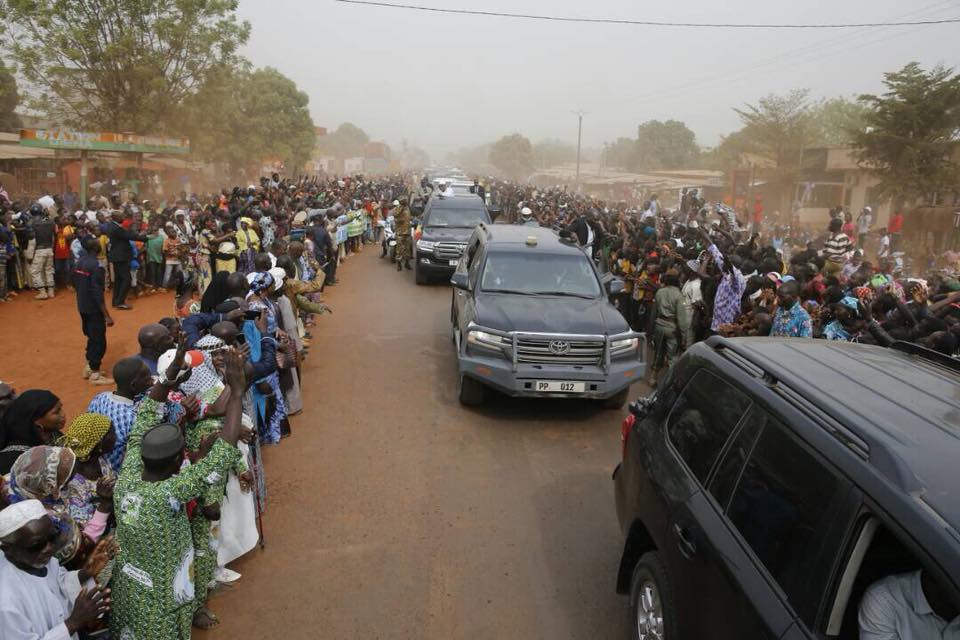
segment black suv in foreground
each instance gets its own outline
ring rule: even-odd
[[[414,252],[415,256],[414,273],[416,284],[426,284],[431,277],[439,277],[449,278],[455,269],[470,236],[476,226],[482,223],[491,223],[492,219],[484,202],[479,196],[468,193],[452,197],[432,196],[423,207],[419,236],[415,241]]]
[[[454,339],[457,347],[460,402],[466,405],[482,403],[487,386],[512,396],[586,398],[602,400],[609,408],[621,408],[626,401],[630,385],[644,377],[643,335],[632,332],[620,312],[609,302],[608,296],[622,291],[623,283],[611,277],[601,278],[593,263],[578,245],[562,240],[549,229],[510,225],[480,225],[474,232],[451,280],[454,287],[451,315]]]
[[[622,427],[623,461],[614,472],[617,513],[626,538],[616,590],[630,594],[633,638],[682,639],[858,639],[858,609],[868,587],[884,577],[904,574],[923,575],[926,597],[954,616],[960,602],[960,375],[957,362],[902,342],[889,349],[821,340],[754,338],[730,340],[714,337],[687,350],[652,397],[634,403]]]

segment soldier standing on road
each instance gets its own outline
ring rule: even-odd
[[[53,251],[55,236],[55,224],[44,207],[40,203],[36,203],[30,207],[34,244],[31,263],[31,278],[33,286],[39,291],[35,298],[39,300],[54,298],[54,289],[55,285],[53,261],[54,256]]]
[[[406,197],[399,198],[399,205],[394,214],[394,227],[397,238],[397,245],[396,249],[397,259],[397,270],[400,271],[404,268],[411,270],[410,260],[412,252],[411,219],[410,211],[408,207],[408,201]]]

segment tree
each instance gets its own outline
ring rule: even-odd
[[[807,90],[798,89],[781,96],[772,94],[760,99],[756,105],[747,104],[743,109],[733,109],[739,116],[744,125],[734,142],[745,151],[751,152],[767,159],[772,166],[770,181],[780,195],[779,209],[789,210],[793,187],[799,171],[803,147],[816,143],[816,129],[812,122]]]
[[[405,140],[400,156],[400,162],[403,168],[421,170],[429,165],[430,161],[429,154],[421,148],[416,146],[408,145]]]
[[[556,139],[548,139],[542,140],[533,145],[533,151],[534,161],[537,168],[544,169],[576,161],[576,147]]]
[[[743,109],[734,109],[744,124],[742,132],[744,140],[758,153],[766,155],[779,167],[787,167],[795,162],[792,151],[799,149],[811,141],[814,130],[811,122],[807,90],[795,90],[782,96],[772,94],[760,99],[756,105],[747,104]]]
[[[342,124],[332,133],[322,138],[320,142],[320,148],[325,154],[337,157],[342,159],[360,156],[364,155],[365,149],[370,140],[365,131],[350,122]]]
[[[477,173],[483,173],[489,165],[490,151],[492,145],[488,143],[479,146],[462,148],[448,154],[447,161],[462,168],[468,172]]]
[[[605,147],[605,165],[613,167],[617,167],[625,169],[633,169],[636,162],[637,152],[637,140],[631,138],[619,137],[617,141]]]
[[[927,73],[915,62],[907,65],[899,71],[885,74],[884,81],[887,91],[881,95],[861,95],[860,102],[867,106],[866,125],[854,138],[859,160],[880,179],[879,195],[891,197],[900,204],[936,192],[960,189],[957,164],[950,159],[957,147],[960,130],[960,75],[955,75],[951,69],[939,65]]]
[[[16,80],[14,76],[0,64],[0,131],[15,131],[19,129],[21,125],[20,119],[15,110],[19,103],[20,99]]]
[[[810,108],[810,123],[812,127],[811,135],[817,144],[847,146],[851,145],[857,132],[861,131],[865,128],[868,109],[862,103],[842,97],[838,97],[821,101]]]
[[[528,177],[533,170],[533,150],[530,140],[518,133],[501,137],[490,149],[489,156],[489,162],[510,177],[519,179]]]
[[[266,157],[278,157],[289,167],[300,167],[309,159],[316,141],[315,130],[308,108],[309,97],[297,88],[294,82],[272,67],[252,71],[223,68],[196,94],[185,103],[183,112],[189,123],[186,131],[190,136],[193,153],[204,160],[227,163],[235,169],[258,163]]]
[[[648,170],[690,168],[697,160],[699,152],[694,133],[682,122],[674,120],[664,121],[652,120],[639,125],[637,142],[634,157],[627,165],[633,170]]]
[[[27,84],[24,89],[34,107],[60,122],[85,128],[144,133],[179,133],[182,121],[179,104],[204,86],[210,75],[238,62],[237,50],[249,37],[250,25],[236,19],[237,0],[116,0],[106,3],[99,0],[0,0],[0,15],[4,15],[4,28],[0,33],[0,46],[12,56]]]

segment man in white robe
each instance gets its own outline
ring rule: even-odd
[[[54,555],[59,531],[38,500],[28,500],[11,505],[0,512],[0,604],[0,637],[4,640],[78,640],[77,632],[94,622],[109,611],[109,590],[102,590],[93,582],[90,588],[80,588],[101,570],[109,557],[112,541],[97,546],[83,570],[70,572],[60,566]]]

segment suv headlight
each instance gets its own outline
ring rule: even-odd
[[[640,341],[637,337],[611,341],[610,346],[610,353],[611,357],[620,357],[628,355],[632,355],[636,353],[639,347]]]
[[[436,244],[435,242],[423,240],[422,239],[417,241],[416,245],[417,249],[423,251],[428,252],[432,252],[434,249]]]
[[[498,335],[478,330],[472,330],[467,335],[467,340],[468,344],[494,349],[501,350],[503,346],[507,345],[508,341],[504,338]]]

